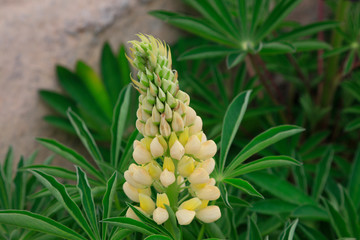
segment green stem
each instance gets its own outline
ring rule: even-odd
[[[339,61],[340,59],[338,54],[329,58],[327,62],[327,66],[325,76],[324,88],[322,92],[323,93],[322,100],[322,106],[329,106],[331,103],[337,87],[338,83],[338,78],[336,77],[339,67]],[[336,21],[343,22],[345,18],[349,4],[349,1],[345,0],[339,0],[338,6],[337,6],[335,15]],[[343,36],[335,28],[332,33],[331,42],[332,47],[335,49],[341,46],[343,40]]]
[[[203,238],[203,237],[205,230],[205,224],[202,224],[201,228],[198,235],[197,240],[202,240]]]

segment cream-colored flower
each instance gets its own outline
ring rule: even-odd
[[[133,159],[134,159],[136,163],[140,164],[144,164],[150,162],[152,159],[150,152],[141,144],[137,144],[135,148],[134,147],[133,155]]]
[[[177,140],[175,142],[170,149],[170,156],[175,159],[178,160],[180,160],[183,156],[185,154],[185,150],[182,144]]]
[[[166,169],[161,173],[160,178],[160,180],[161,184],[165,187],[167,187],[173,183],[175,182],[175,176],[173,172],[171,172],[167,169]]]
[[[196,217],[203,222],[208,223],[214,222],[214,221],[218,220],[221,216],[221,212],[218,206],[214,205],[210,206],[208,206],[196,212]]]

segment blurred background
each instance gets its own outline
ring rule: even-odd
[[[55,71],[55,65],[60,64],[74,70],[75,62],[80,58],[99,73],[99,58],[103,44],[108,41],[116,52],[119,45],[135,38],[135,34],[140,33],[150,34],[171,44],[176,42],[179,36],[187,34],[146,13],[150,11],[162,9],[170,11],[185,12],[191,11],[179,0],[108,0],[104,1],[88,0],[74,0],[70,1],[58,0],[2,0],[0,11],[0,128],[1,135],[0,146],[0,155],[2,161],[10,145],[14,146],[15,160],[21,155],[27,156],[36,149],[40,150],[37,161],[41,161],[51,153],[35,141],[35,137],[53,138],[83,152],[77,137],[66,133],[50,125],[41,119],[53,111],[40,98],[38,93],[39,89],[48,89],[60,92],[62,91],[56,78]],[[301,4],[292,12],[289,18],[304,23],[316,22],[317,6],[312,0],[303,0]]]

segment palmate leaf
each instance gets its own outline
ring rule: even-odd
[[[291,216],[295,218],[306,219],[317,220],[324,221],[328,221],[329,219],[329,217],[327,213],[324,209],[314,205],[307,204],[297,207],[291,214]]]
[[[142,234],[149,235],[157,234],[160,232],[154,228],[151,227],[142,222],[130,218],[122,217],[114,217],[112,218],[108,218],[103,220],[103,222],[116,225],[121,227],[127,229],[137,232],[144,233]]]
[[[100,169],[101,169],[101,167],[100,163],[105,161],[104,160],[100,151],[93,137],[87,127],[84,121],[74,112],[70,109],[67,112],[68,117],[77,134],[81,141]]]
[[[24,159],[25,158],[21,157],[19,163],[18,161],[17,169],[15,177],[13,181],[15,185],[15,191],[13,192],[13,196],[14,196],[12,200],[13,201],[12,208],[15,209],[20,209],[18,210],[24,209],[25,204],[26,192],[26,179],[27,173],[25,173],[19,170],[20,169],[24,166]]]
[[[337,210],[335,209],[331,203],[326,200],[324,200],[324,202],[330,218],[330,222],[332,227],[335,231],[338,238],[342,238],[351,237],[348,231],[348,227],[345,222],[344,220]]]
[[[259,229],[258,227],[251,217],[248,217],[248,222],[247,231],[246,240],[262,240],[261,234]]]
[[[76,134],[76,133],[72,126],[70,122],[67,118],[56,116],[55,116],[48,115],[43,117],[43,120],[52,125],[67,132],[72,134]]]
[[[120,73],[121,79],[120,77],[121,86],[123,87],[130,83],[131,82],[130,77],[130,66],[128,61],[126,57],[126,53],[125,46],[122,44],[121,43],[118,53],[117,58],[119,65]]]
[[[121,80],[119,79],[120,73],[118,62],[112,50],[110,45],[107,43],[105,43],[102,50],[101,57],[101,73],[106,89],[109,94],[112,105],[113,106],[115,106],[119,94],[122,87],[121,84]]]
[[[357,118],[353,120],[348,123],[345,127],[345,132],[350,132],[356,130],[360,128],[360,118]]]
[[[258,197],[263,198],[263,197],[250,183],[245,180],[238,178],[227,178],[222,181],[233,186],[241,190],[250,195]]]
[[[220,169],[223,171],[225,167],[225,164],[228,153],[233,140],[237,132],[246,110],[248,104],[251,91],[246,91],[239,94],[232,102],[229,106],[226,112],[223,123],[221,139],[220,159],[219,162]]]
[[[114,110],[113,122],[111,128],[111,143],[110,162],[112,166],[116,168],[118,167],[121,145],[122,140],[126,125],[126,121],[128,114],[130,103],[130,94],[131,86],[129,85],[120,92],[119,97]]]
[[[172,238],[162,235],[153,235],[146,237],[145,240],[171,240]]]
[[[110,213],[112,208],[113,198],[116,190],[117,178],[117,172],[114,172],[107,182],[106,187],[106,191],[105,193],[102,201],[103,211],[102,219],[106,219],[110,217]],[[106,222],[103,222],[102,225],[102,239],[106,239],[107,235],[108,225]]]
[[[26,211],[20,210],[0,210],[0,223],[5,224],[13,225],[20,228],[25,228],[30,230],[42,232],[48,234],[65,239],[74,240],[86,240],[86,238],[77,233],[71,229],[47,217],[46,217]]]
[[[98,179],[98,180],[103,181],[103,175],[99,173],[99,171],[94,168],[84,157],[76,152],[72,149],[65,146],[51,139],[37,138],[37,141],[55,153],[63,157],[74,164],[79,166]]]
[[[36,170],[30,171],[35,175],[40,182],[47,188],[48,188],[53,195],[79,225],[89,237],[91,239],[97,239],[93,232],[91,228],[77,204],[74,201],[68,194],[64,185],[58,182],[55,178],[40,171]]]
[[[250,157],[255,154],[259,152],[265,148],[283,139],[304,131],[304,129],[300,127],[291,125],[283,125],[281,126],[273,127],[255,137],[250,143],[245,146],[242,150],[232,161],[228,166],[225,171],[225,177],[229,174],[243,162]]]
[[[323,190],[327,181],[328,176],[330,172],[331,164],[333,159],[334,153],[333,149],[330,146],[325,153],[321,161],[320,162],[317,166],[316,173],[316,177],[313,186],[312,198],[313,197],[317,202],[320,197]]]
[[[292,41],[291,43],[294,48],[295,48],[296,52],[312,51],[317,50],[321,50],[321,49],[325,50],[329,50],[333,47],[332,46],[325,42],[317,40],[304,40],[300,41]]]
[[[239,53],[232,53],[228,55],[227,54],[226,61],[227,67],[228,69],[232,68],[240,63],[245,59],[246,55],[246,53],[245,52],[241,52]],[[234,90],[237,89],[236,87]]]
[[[205,45],[207,46],[202,46],[191,49],[185,52],[178,57],[179,62],[180,61],[186,60],[203,59],[207,59],[211,58],[222,57],[227,55],[233,53],[239,52],[240,51],[235,49],[231,49],[218,45]]]
[[[292,45],[288,43],[280,42],[270,42],[268,43],[263,43],[261,48],[259,52],[259,54],[264,55],[279,54],[294,53],[296,50],[296,48]]]
[[[99,239],[99,230],[95,207],[94,198],[92,194],[90,185],[85,172],[80,168],[76,166],[77,183],[77,187],[79,191],[83,208],[86,216],[94,233],[96,237],[96,239]]]
[[[357,210],[360,208],[360,187],[359,189],[360,183],[360,173],[359,175],[360,169],[360,144],[357,148],[353,162],[351,169],[351,171],[348,182],[347,187],[349,194]]]
[[[294,159],[290,157],[286,156],[269,156],[251,162],[243,165],[234,170],[227,176],[225,177],[235,177],[252,172],[257,171],[268,168],[291,165],[300,165],[301,163]]]
[[[278,199],[264,199],[266,200],[261,200],[254,203],[253,203],[251,208],[249,209],[252,211],[263,214],[272,215],[283,213],[289,213],[293,211],[297,208],[296,204],[289,203]]]
[[[282,233],[281,232],[280,240],[293,240],[295,235],[295,231],[298,223],[300,221],[297,219],[295,220],[289,224],[289,227],[288,225]]]
[[[40,90],[39,93],[40,97],[49,105],[55,110],[63,116],[66,116],[66,112],[69,107],[70,107],[75,110],[76,108],[76,103],[71,99],[66,96],[63,95],[52,91],[44,90]]]
[[[92,68],[82,61],[78,61],[76,65],[76,72],[77,74],[83,82],[83,83],[87,88],[90,93],[99,106],[102,108],[105,113],[107,117],[111,119],[112,115],[112,105],[108,94],[105,88],[104,84],[100,78],[97,74]]]
[[[310,197],[300,190],[285,180],[275,175],[270,174],[263,172],[252,172],[254,173],[246,174],[246,178],[256,185],[264,189],[269,192],[274,196],[290,203],[299,204],[304,204],[317,205],[315,201]]]

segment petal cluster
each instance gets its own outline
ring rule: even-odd
[[[137,208],[160,224],[168,220],[169,215],[166,209],[166,204],[174,210],[179,224],[184,225],[190,224],[195,217],[202,221],[207,223],[215,221],[221,217],[220,207],[213,205],[208,205],[209,201],[219,199],[220,193],[214,178],[209,177],[215,166],[215,162],[213,158],[217,151],[217,147],[214,141],[208,140],[202,129],[202,120],[189,105],[190,97],[184,92],[179,89],[177,72],[171,69],[171,53],[167,45],[151,36],[138,35],[142,41],[132,41],[131,56],[127,58],[138,71],[138,81],[132,80],[136,89],[140,92],[136,126],[140,133],[144,135],[143,139],[134,142],[133,158],[136,164],[131,164],[124,174],[126,181],[123,187],[125,193],[132,201],[140,203]],[[129,209],[126,216],[137,219],[133,211]],[[151,192],[158,192],[155,198]]]

